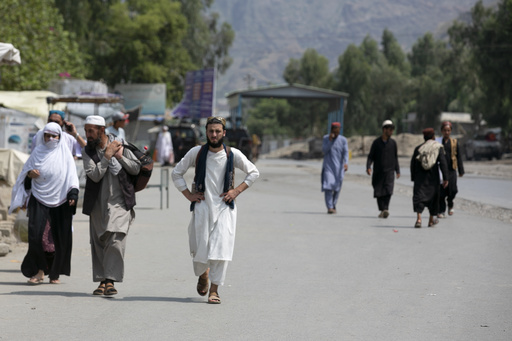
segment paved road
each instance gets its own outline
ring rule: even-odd
[[[0,261],[0,340],[270,340],[512,340],[512,225],[482,217],[476,212],[457,211],[456,215],[444,220],[435,228],[412,229],[415,218],[410,197],[400,194],[393,196],[388,220],[379,219],[371,187],[361,182],[347,180],[344,185],[336,215],[327,215],[319,185],[319,164],[260,159],[257,164],[262,174],[254,186],[239,197],[239,220],[234,260],[229,268],[225,286],[219,290],[223,303],[217,306],[206,304],[204,298],[197,296],[187,244],[188,204],[173,187],[170,194],[170,208],[160,210],[159,189],[151,188],[139,193],[136,220],[128,238],[125,282],[116,285],[120,293],[114,298],[94,297],[90,294],[96,286],[92,282],[87,218],[79,213],[74,220],[74,244],[71,277],[63,277],[60,285],[27,286],[19,268],[26,249],[22,245]],[[160,178],[157,170],[153,181]]]

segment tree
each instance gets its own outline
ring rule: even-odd
[[[314,49],[311,48],[306,50],[300,60],[291,59],[285,69],[283,76],[284,80],[290,83],[296,83],[323,88],[329,85],[331,77],[328,66],[328,59],[320,54]],[[293,117],[290,121],[281,123],[290,126],[294,136],[299,137],[322,134],[327,120],[327,116],[320,113],[327,113],[327,103],[320,101],[315,101],[300,99],[292,99],[288,101],[292,108]]]
[[[367,96],[367,87],[370,81],[371,66],[367,61],[362,50],[353,44],[350,44],[338,60],[339,65],[335,73],[335,90],[346,92],[350,95],[344,117],[344,134],[349,135],[356,133],[362,133],[364,128],[363,122],[369,122],[368,111],[366,110]]]
[[[232,59],[229,55],[229,50],[234,40],[235,34],[230,24],[225,22],[220,25],[218,13],[208,11],[214,0],[180,0],[181,6],[181,10],[187,19],[188,23],[187,33],[183,40],[183,45],[190,54],[192,62],[200,68],[209,67],[215,67],[220,74],[224,73],[232,63]]]
[[[416,130],[421,130],[427,126],[436,127],[438,124],[438,119],[442,111],[446,109],[450,101],[447,95],[447,77],[443,69],[450,54],[445,42],[435,41],[431,33],[426,33],[424,36],[419,38],[412,48],[412,52],[408,56],[411,66],[411,74],[413,78],[412,82],[414,94],[411,100],[416,106],[412,109],[416,111],[417,117],[415,124]]]
[[[163,0],[156,0],[151,2],[130,0],[123,2],[119,2],[110,6],[108,13],[110,19],[105,25],[102,31],[98,32],[98,40],[102,42],[100,48],[90,51],[94,63],[91,67],[90,78],[95,79],[104,79],[110,87],[120,83],[166,83],[168,103],[175,103],[181,101],[183,90],[183,77],[186,71],[195,68],[187,51],[182,45],[182,39],[186,36],[187,24],[186,18],[180,13],[180,3]]]
[[[292,136],[293,134],[289,125],[283,124],[290,120],[290,107],[286,100],[268,99],[263,99],[258,101],[254,107],[249,110],[249,116],[247,122],[248,129],[252,132],[260,136],[270,136],[274,137],[285,136]]]
[[[83,57],[73,34],[63,29],[63,20],[52,0],[2,0],[0,4],[0,13],[2,13],[2,25],[0,25],[0,36],[3,42],[11,43],[20,50],[22,64],[18,66],[0,66],[1,73],[0,88],[4,90],[33,90],[46,89],[50,81],[59,77],[59,74],[82,79],[86,71],[83,61]]]
[[[283,78],[288,84],[301,83],[304,81],[301,79],[300,68],[300,60],[294,58],[290,58],[289,62],[286,67],[283,74]]]
[[[388,64],[392,67],[397,69],[404,74],[408,74],[409,70],[409,64],[406,63],[406,56],[402,50],[402,49],[392,32],[387,29],[386,28],[383,32],[381,41],[382,49],[384,55],[386,59]]]
[[[512,32],[512,0],[501,0],[498,4],[497,9],[485,8],[480,0],[472,9],[471,14],[472,23],[466,24],[457,21],[450,29],[450,39],[470,49],[472,64],[477,72],[482,96],[479,105],[475,106],[477,111],[472,111],[476,120],[482,112],[483,117],[489,124],[499,126],[508,132],[512,132],[512,80],[510,76],[512,72],[512,61],[510,57],[512,50],[511,40]]]

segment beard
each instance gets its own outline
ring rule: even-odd
[[[217,148],[223,145],[223,137],[215,143],[212,143],[208,137],[207,138],[207,144],[211,147],[213,148]]]
[[[97,137],[99,138],[89,140],[87,141],[87,145],[91,147],[92,148],[96,148],[101,142],[101,138]]]

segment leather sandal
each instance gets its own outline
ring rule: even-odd
[[[428,227],[431,227],[439,223],[439,220],[436,218],[431,218],[433,219],[429,220]]]
[[[109,296],[116,295],[118,292],[115,288],[113,283],[111,282],[107,282],[105,285],[105,290],[104,294],[105,296]]]
[[[421,224],[422,224],[421,220],[417,220],[414,226],[416,228],[421,228]]]
[[[204,296],[208,293],[209,285],[209,278],[207,278],[205,279],[200,276],[199,275],[197,286],[197,291],[200,296]]]
[[[106,283],[102,282],[101,283],[98,287],[98,288],[93,291],[93,295],[104,295],[105,289],[105,284]]]
[[[217,292],[210,292],[209,298],[208,299],[208,303],[211,304],[221,304],[220,296],[219,296]]]
[[[30,278],[27,282],[28,284],[35,285],[42,284],[44,280],[44,278],[40,278],[36,276],[34,276]]]

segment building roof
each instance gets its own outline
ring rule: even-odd
[[[332,90],[297,84],[282,84],[280,85],[276,85],[254,89],[236,90],[225,95],[228,99],[238,95],[242,95],[242,97],[253,98],[290,98],[313,99],[327,99],[348,98],[349,94]]]

